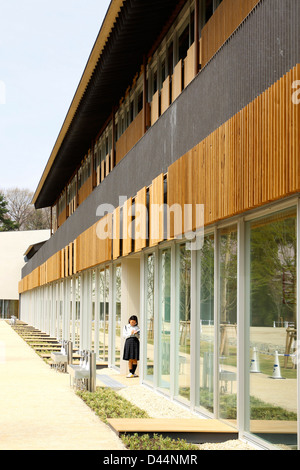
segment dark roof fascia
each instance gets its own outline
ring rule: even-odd
[[[143,60],[159,37],[162,30],[172,14],[185,4],[185,0],[126,0],[119,14],[114,27],[94,71],[65,137],[61,145],[47,177],[35,202],[35,207],[39,208],[53,206],[63,189],[89,149],[99,130],[117,105],[142,64]]]

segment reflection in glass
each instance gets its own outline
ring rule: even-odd
[[[115,280],[114,278],[115,284],[115,322],[114,326],[115,330],[115,348],[114,363],[116,367],[120,367],[120,359],[121,337],[121,265],[117,265],[115,268]]]
[[[18,317],[19,313],[19,300],[8,300],[0,299],[0,319],[8,319],[12,317],[13,316]]]
[[[160,333],[159,344],[159,359],[158,364],[159,370],[158,379],[159,387],[167,391],[170,391],[170,351],[171,329],[170,307],[171,291],[171,249],[166,249],[161,252],[160,259],[160,316],[159,320],[160,322],[159,329]]]
[[[99,309],[100,314],[99,323],[99,359],[104,361],[108,361],[108,335],[109,313],[109,277],[110,275],[109,268],[101,269],[99,276],[99,300],[100,304]]]
[[[285,446],[296,446],[297,438],[297,370],[293,355],[295,351],[297,330],[296,309],[296,211],[291,209],[259,220],[253,221],[248,223],[249,263],[250,279],[249,284],[250,324],[249,337],[250,355],[249,360],[250,368],[249,429],[253,433],[274,444]]]
[[[220,324],[219,337],[220,348],[219,351],[219,414],[220,418],[236,421],[237,417],[237,231],[235,226],[220,230],[219,259],[219,272],[220,276],[219,285],[219,320]]]
[[[204,236],[203,248],[197,252],[197,314],[199,321],[199,348],[198,353],[200,357],[199,368],[199,375],[198,379],[199,383],[199,393],[196,397],[196,406],[201,406],[213,414],[214,408],[214,398],[213,394],[214,390],[213,383],[214,385],[214,235]]]
[[[92,303],[92,310],[91,314],[92,318],[91,317],[92,322],[91,327],[91,339],[92,351],[96,352],[96,347],[97,349],[96,343],[97,335],[95,335],[96,315],[96,271],[92,269],[91,276],[91,285],[92,293],[91,291],[92,297],[91,301]]]
[[[178,381],[176,394],[188,401],[190,400],[190,367],[191,363],[190,350],[190,331],[191,309],[191,250],[187,248],[186,244],[179,245],[178,262],[178,305],[177,303],[178,312],[177,339],[178,337],[177,358],[177,372]]]
[[[69,341],[72,341],[73,337],[73,322],[74,320],[72,315],[73,307],[73,297],[74,285],[75,283],[73,278],[71,278],[70,283],[70,318],[69,337]],[[48,322],[48,317],[47,320]]]
[[[63,323],[63,302],[62,298],[63,294],[63,284],[64,283],[60,282],[58,284],[58,300],[57,323],[57,338],[60,343],[62,343]]]
[[[154,264],[155,256],[153,253],[146,256],[145,274],[146,296],[146,314],[147,334],[147,338],[146,365],[145,377],[147,381],[153,382],[154,369]]]
[[[80,284],[81,280],[80,275],[76,278],[75,287],[76,291],[75,292],[76,305],[75,318],[75,327],[74,331],[75,337],[75,346],[76,348],[80,348],[80,304],[81,300],[80,295],[81,290]]]

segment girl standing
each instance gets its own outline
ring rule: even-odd
[[[123,360],[129,360],[129,374],[126,376],[129,378],[138,376],[135,373],[137,367],[137,363],[139,359],[139,345],[140,329],[138,325],[138,318],[134,315],[129,318],[128,324],[124,326],[123,333],[123,337],[126,338],[123,355]]]

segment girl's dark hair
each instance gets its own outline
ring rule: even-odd
[[[131,320],[137,321],[136,322],[137,326],[138,324],[138,320],[137,316],[133,315],[129,318],[128,322],[129,324]]]

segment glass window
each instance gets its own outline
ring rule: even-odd
[[[100,317],[99,320],[99,358],[104,361],[108,361],[108,334],[109,312],[109,277],[110,275],[109,268],[101,269],[99,275],[99,303],[100,301],[99,312]]]
[[[115,289],[115,309],[114,315],[115,313],[114,324],[114,364],[116,367],[120,367],[120,362],[121,340],[121,276],[122,270],[121,265],[116,265],[115,268],[114,289]]]
[[[219,323],[220,327],[219,334],[219,342],[220,346],[219,355],[219,414],[220,418],[230,420],[231,422],[237,420],[237,231],[235,226],[221,230],[220,234],[219,257],[219,272],[220,276],[219,285]]]
[[[292,447],[297,445],[297,371],[295,358],[297,333],[296,306],[296,210],[292,209],[268,217],[249,222],[247,226],[248,260],[249,283],[247,292],[249,309],[249,382],[248,407],[249,413],[247,418],[249,431],[273,444]]]
[[[81,285],[80,287],[81,282],[81,278],[79,275],[76,279],[75,284],[76,294],[75,299],[76,297],[76,302],[75,323],[75,330],[74,328],[75,334],[75,347],[80,348],[80,310],[81,294],[80,296],[81,290]]]
[[[159,316],[159,330],[160,334],[159,343],[159,355],[158,366],[159,370],[158,375],[158,386],[168,392],[170,391],[170,353],[171,331],[171,248],[162,250],[160,257],[160,298],[159,305],[160,303]]]
[[[191,366],[190,343],[191,303],[191,250],[187,248],[186,242],[178,246],[178,265],[177,267],[178,271],[177,276],[178,287],[176,288],[177,296],[177,351],[177,371],[176,378],[178,381],[176,395],[188,401],[190,400],[190,378]]]
[[[146,314],[147,336],[146,354],[145,367],[145,379],[153,383],[154,371],[154,270],[155,256],[153,253],[146,256],[145,273],[146,298],[145,299],[146,304],[145,306]]]
[[[0,299],[0,318],[4,319],[8,319],[12,316],[18,317],[19,307],[19,301],[17,300],[6,300]]]
[[[197,369],[199,371],[198,382],[198,386],[199,392],[196,396],[196,406],[200,406],[212,413],[214,412],[214,337],[215,333],[214,324],[214,235],[206,235],[204,239],[203,247],[197,253],[197,313],[199,333],[198,349],[199,361],[199,365]]]

